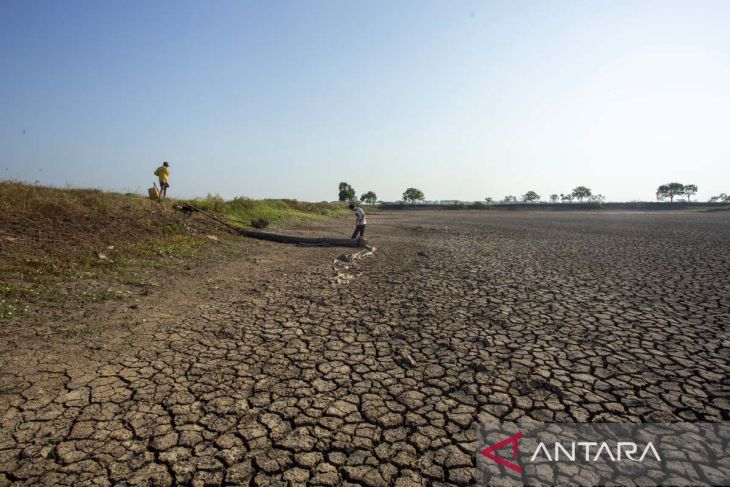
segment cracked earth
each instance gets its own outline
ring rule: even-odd
[[[0,484],[83,485],[464,485],[473,482],[476,444],[473,424],[478,421],[639,422],[730,421],[730,282],[730,215],[723,213],[551,213],[456,211],[412,211],[369,214],[368,236],[379,252],[353,264],[355,278],[340,285],[332,277],[332,260],[342,249],[257,244],[247,254],[212,267],[185,282],[167,282],[158,296],[135,311],[147,321],[123,332],[105,329],[103,335],[56,343],[39,328],[19,323],[0,331]],[[349,219],[318,223],[308,229],[323,234],[350,232]],[[133,319],[110,308],[109,319]]]

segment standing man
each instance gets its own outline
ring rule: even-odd
[[[163,162],[163,165],[159,167],[155,170],[154,175],[158,176],[160,185],[160,196],[161,198],[166,196],[166,192],[169,187],[169,183],[168,180],[170,172],[169,171],[169,162]]]
[[[349,203],[349,209],[353,211],[355,215],[356,223],[356,227],[354,232],[351,238],[355,240],[358,236],[358,233],[361,238],[365,238],[364,237],[365,228],[367,223],[365,219],[365,214],[363,209],[357,206],[353,203]]]

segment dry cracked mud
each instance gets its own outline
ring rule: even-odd
[[[369,237],[380,251],[355,263],[356,278],[341,286],[332,277],[332,259],[343,250],[264,244],[189,281],[166,284],[160,296],[136,310],[149,318],[143,325],[70,344],[35,343],[22,323],[3,329],[0,388],[0,484],[77,485],[466,485],[474,479],[475,421],[532,419],[565,422],[730,421],[729,353],[730,349],[730,216],[726,213],[550,213],[459,211],[412,211],[369,214]],[[349,232],[349,219],[320,223],[308,230],[322,233]]]

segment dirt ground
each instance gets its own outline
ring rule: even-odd
[[[352,264],[354,279],[341,285],[334,279],[333,259],[349,249],[301,247],[242,241],[242,251],[225,262],[213,262],[158,286],[134,302],[106,302],[40,323],[20,322],[0,330],[0,484],[85,485],[242,485],[385,485],[468,484],[473,481],[475,460],[474,422],[527,419],[566,422],[647,421],[729,421],[730,413],[730,213],[702,213],[413,211],[368,214],[368,236],[379,251]],[[314,235],[340,236],[351,231],[349,218],[312,223],[291,230]],[[60,337],[47,329],[68,321],[106,324],[85,334]]]

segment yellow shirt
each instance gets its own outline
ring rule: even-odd
[[[165,166],[161,166],[155,170],[154,175],[158,176],[160,184],[161,183],[168,183],[169,172],[169,168]]]

